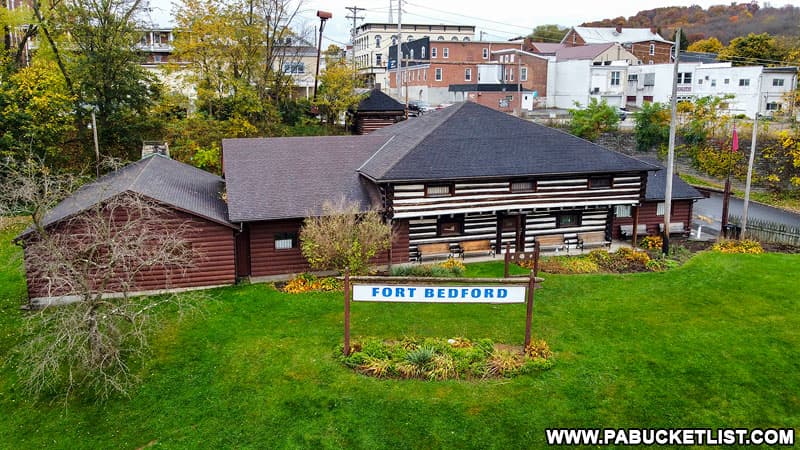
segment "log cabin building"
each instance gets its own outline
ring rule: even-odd
[[[612,236],[615,208],[640,205],[646,198],[648,173],[659,168],[560,131],[526,121],[469,101],[360,136],[333,136],[223,139],[223,163],[224,179],[156,154],[89,183],[48,213],[47,226],[52,226],[114,195],[133,192],[155,200],[172,211],[168,220],[192,220],[198,231],[192,235],[192,245],[205,253],[182,280],[151,277],[139,287],[145,292],[166,287],[190,287],[232,284],[237,277],[270,277],[306,271],[310,268],[300,251],[299,234],[304,218],[319,215],[325,200],[357,202],[361,209],[378,208],[395,232],[391,249],[375,258],[375,263],[418,261],[425,246],[431,243],[455,253],[469,245],[496,251],[508,245],[512,251],[531,251],[536,240],[545,248],[561,248],[578,243],[604,245]],[[30,297],[45,295],[35,280],[28,279]],[[34,238],[27,232],[20,240]]]
[[[618,205],[638,205],[644,197],[648,171],[657,170],[655,166],[609,150],[569,134],[511,116],[471,102],[465,102],[422,117],[377,130],[367,136],[248,139],[230,139],[222,141],[230,220],[243,230],[237,245],[240,256],[249,251],[249,267],[239,264],[238,276],[276,275],[308,268],[299,251],[298,237],[303,218],[317,213],[323,201],[343,196],[365,207],[380,208],[397,233],[390,253],[393,263],[418,259],[421,245],[446,242],[455,253],[464,242],[487,241],[495,251],[509,244],[513,251],[531,251],[536,239],[544,247],[561,248],[574,239],[601,245],[611,240],[613,212]]]
[[[645,197],[639,206],[620,205],[615,208],[612,231],[612,239],[629,238],[633,237],[634,222],[638,230],[637,235],[660,235],[663,231],[665,208],[666,186],[666,170],[656,158],[640,158],[645,162],[660,168],[661,170],[649,172],[647,181]],[[703,194],[674,174],[672,185],[672,202],[670,218],[670,234],[690,234],[693,216],[693,204],[699,199],[704,198]]]
[[[360,135],[367,134],[384,127],[389,126],[401,121],[406,120],[406,106],[378,89],[372,89],[368,94],[354,109],[347,113],[352,117],[353,133]]]
[[[153,154],[83,186],[72,195],[47,212],[42,222],[49,233],[74,233],[83,231],[72,229],[81,222],[70,220],[82,214],[89,214],[91,209],[121,195],[136,194],[151,200],[163,207],[160,218],[165,227],[174,226],[187,226],[192,231],[184,238],[194,251],[193,261],[189,267],[177,274],[167,268],[157,267],[137,275],[132,292],[148,293],[168,289],[219,286],[235,283],[234,234],[237,229],[228,219],[226,205],[221,196],[225,182],[218,176],[158,154]],[[34,305],[44,299],[68,296],[75,293],[63,291],[63,287],[54,288],[46,280],[34,279],[31,269],[27,271],[28,296]],[[25,250],[26,267],[31,259],[28,243],[37,238],[37,233],[30,227],[15,239]]]

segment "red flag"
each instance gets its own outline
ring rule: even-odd
[[[732,143],[732,150],[733,152],[737,152],[739,148],[738,134],[737,133],[735,125],[734,126],[733,130]]]

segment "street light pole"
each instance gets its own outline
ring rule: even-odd
[[[316,14],[320,19],[320,24],[319,37],[317,59],[314,89],[314,93],[313,98],[316,99],[317,95],[318,81],[320,65],[321,53],[321,49],[323,34],[324,27],[325,23],[328,19],[332,18],[332,13],[325,11],[318,10]]]
[[[94,109],[92,109],[91,112],[92,125],[93,137],[94,148],[96,157],[96,177],[99,178],[100,176],[100,156],[99,151],[98,136],[96,122],[96,118]]]

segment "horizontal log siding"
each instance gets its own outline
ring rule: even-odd
[[[392,263],[404,263],[409,261],[409,224],[407,220],[401,220],[399,221],[395,221],[392,226],[393,233],[392,240]],[[388,251],[384,251],[379,253],[376,257],[371,260],[371,264],[386,264],[388,261]]]
[[[251,276],[264,276],[304,272],[309,270],[310,266],[302,254],[298,244],[297,248],[281,250],[276,250],[274,241],[275,234],[282,233],[299,233],[302,223],[302,219],[255,222],[249,223],[250,240]]]
[[[129,291],[134,292],[179,288],[233,284],[235,280],[234,229],[186,213],[170,209],[163,219],[164,228],[188,224],[192,230],[184,238],[192,247],[196,254],[192,267],[181,269],[158,267],[138,274],[135,280],[135,286]],[[34,279],[26,272],[29,298],[38,298],[71,295],[76,292],[62,292],[48,291],[46,283]],[[59,226],[50,231],[54,233],[68,233],[74,230],[67,226]],[[112,282],[106,288],[107,293],[119,292],[119,285]],[[26,249],[26,267],[28,265]]]
[[[621,204],[637,204],[640,198],[641,184],[641,177],[637,175],[615,177],[611,188],[602,189],[588,189],[588,178],[578,178],[538,181],[536,192],[524,193],[511,193],[509,187],[509,182],[491,182],[455,183],[453,196],[437,197],[425,197],[425,184],[394,185],[392,203],[393,219],[414,218],[452,214],[481,213],[526,209],[534,210],[551,209],[573,209],[599,207]]]
[[[639,208],[639,225],[645,225],[648,233],[654,235],[659,234],[659,224],[662,224],[664,220],[663,216],[656,215],[658,202],[648,201],[642,204]],[[683,222],[686,230],[691,230],[693,204],[694,200],[674,200],[672,204],[671,219],[671,223]],[[622,218],[614,217],[614,223],[612,229],[612,236],[615,240],[621,238],[620,225],[632,225],[634,221],[633,217]]]
[[[417,245],[427,243],[448,242],[454,250],[460,241],[489,239],[495,245],[497,234],[497,212],[509,212],[525,215],[525,251],[533,251],[533,240],[537,236],[606,231],[609,209],[618,204],[637,205],[642,187],[640,176],[636,175],[616,176],[610,189],[588,189],[588,178],[576,178],[538,181],[536,192],[526,193],[510,193],[509,182],[493,182],[455,183],[453,196],[425,198],[425,184],[394,185],[392,204],[395,218],[409,218],[409,251],[411,256],[417,256]],[[452,214],[464,214],[464,231],[461,236],[437,237],[437,219],[441,216],[448,217]],[[555,212],[577,210],[581,212],[581,227],[557,228]],[[503,252],[507,242],[514,248],[515,235],[514,231],[503,231],[501,240]]]

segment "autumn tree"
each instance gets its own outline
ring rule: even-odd
[[[358,104],[362,97],[354,90],[362,84],[352,66],[343,60],[329,62],[319,78],[319,87],[316,98],[313,102],[319,109],[321,114],[325,117],[329,126],[335,126],[344,112]]]
[[[556,24],[547,24],[545,25],[540,25],[534,28],[532,33],[528,36],[535,42],[545,42],[558,43],[563,39],[569,30],[569,28],[560,26]]]
[[[688,45],[687,51],[691,52],[710,53],[719,53],[724,47],[722,43],[715,37],[709,37],[709,38],[696,41]]]
[[[768,168],[764,180],[772,192],[785,192],[789,191],[800,192],[800,129],[794,127],[779,132],[776,140],[762,149],[762,155]]]
[[[116,394],[127,395],[137,379],[130,367],[132,361],[147,353],[149,329],[157,322],[163,304],[170,303],[185,311],[190,296],[164,295],[156,297],[132,297],[138,280],[155,269],[164,272],[167,279],[181,276],[197,257],[187,238],[192,231],[188,223],[180,221],[165,222],[166,209],[152,200],[134,193],[125,193],[109,196],[96,192],[99,201],[81,212],[51,223],[42,211],[66,193],[75,178],[54,172],[32,158],[20,163],[11,163],[3,168],[0,183],[0,213],[32,212],[30,228],[18,240],[25,249],[25,264],[29,278],[36,288],[56,296],[71,295],[59,303],[39,303],[25,318],[25,334],[15,362],[21,386],[31,394],[67,398],[74,394],[101,400]],[[108,291],[120,294],[113,297],[104,295]]]
[[[607,104],[604,99],[601,103],[595,98],[591,98],[589,103],[585,108],[581,109],[579,103],[575,103],[576,108],[568,110],[571,117],[570,132],[575,135],[588,140],[594,141],[603,133],[616,129],[619,122],[619,117],[614,108]]]
[[[653,103],[645,102],[642,106],[641,110],[634,114],[635,125],[634,132],[636,140],[637,149],[641,151],[664,147],[668,143],[670,122],[670,111],[665,104],[657,103]]]
[[[720,50],[718,56],[720,60],[730,61],[735,65],[762,65],[769,66],[782,65],[787,55],[787,51],[779,45],[775,38],[766,33],[757,34],[753,33],[749,33],[746,37],[738,37],[732,40],[728,46]]]
[[[390,248],[392,235],[391,225],[384,223],[381,213],[373,209],[362,211],[358,203],[345,201],[343,198],[336,202],[326,201],[319,216],[306,219],[300,233],[301,249],[304,256],[315,270],[336,270],[342,273],[346,267],[354,274],[368,274],[370,260],[380,252]]]

